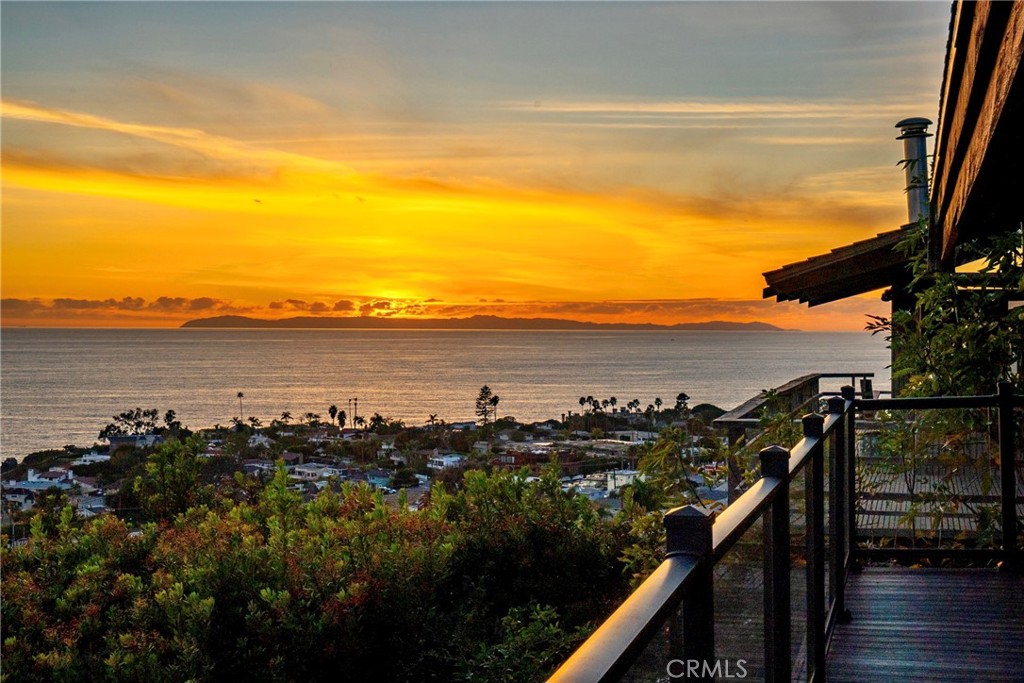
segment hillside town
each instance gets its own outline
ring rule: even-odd
[[[376,413],[368,419],[355,415],[349,424],[345,411],[330,407],[330,421],[310,412],[298,421],[287,412],[264,426],[258,418],[234,418],[232,424],[193,431],[181,425],[172,409],[159,420],[157,409],[125,411],[100,432],[101,440],[86,449],[74,446],[31,454],[18,463],[9,457],[3,464],[3,524],[13,543],[21,536],[16,529],[41,501],[63,496],[81,518],[113,513],[129,521],[139,517],[141,505],[136,481],[155,452],[169,442],[191,440],[202,445],[195,453],[200,480],[215,487],[233,485],[237,474],[258,482],[270,480],[279,467],[285,470],[292,489],[309,501],[328,488],[340,493],[344,486],[366,486],[382,496],[387,504],[417,509],[424,503],[434,482],[454,490],[468,470],[512,471],[534,480],[546,466],[557,466],[563,491],[579,494],[612,513],[621,508],[622,490],[645,477],[637,468],[641,455],[658,439],[659,430],[674,429],[684,436],[679,451],[700,466],[692,483],[699,496],[709,504],[725,504],[728,494],[714,454],[722,451],[724,440],[709,424],[724,411],[705,403],[690,409],[687,395],[680,393],[673,408],[663,407],[660,398],[640,412],[638,399],[619,409],[612,401],[581,397],[581,412],[530,424],[495,415],[497,404],[483,386],[478,421],[445,422],[432,415],[424,426],[410,427]]]

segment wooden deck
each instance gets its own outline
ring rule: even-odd
[[[977,467],[946,467],[924,464],[911,478],[890,470],[878,459],[864,458],[864,462],[870,466],[858,476],[857,536],[877,539],[910,536],[912,527],[909,513],[913,501],[917,502],[915,519],[917,535],[967,539],[977,536],[977,507],[996,507],[1000,504],[999,471],[994,467],[984,471]],[[1024,462],[1019,462],[1017,470],[1017,509],[1019,517],[1024,517]],[[913,481],[916,495],[911,495],[908,479]]]
[[[850,623],[837,626],[828,655],[827,679],[832,682],[864,683],[901,681],[988,682],[1024,682],[1024,576],[995,570],[868,568],[859,574],[850,574],[845,600],[853,618]]]

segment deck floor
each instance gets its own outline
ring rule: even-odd
[[[852,615],[852,622],[836,627],[827,661],[827,681],[861,683],[904,681],[1024,682],[1024,575],[981,569],[934,569],[866,568],[861,574],[850,574],[845,598]]]

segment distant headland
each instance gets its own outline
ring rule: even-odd
[[[302,316],[271,320],[229,315],[191,320],[184,323],[180,327],[201,328],[253,328],[286,329],[308,328],[319,329],[429,329],[452,330],[623,330],[680,331],[695,330],[718,331],[785,331],[781,328],[764,322],[743,322],[713,321],[667,325],[648,323],[602,323],[546,318],[508,318],[486,315],[477,315],[465,318],[415,318],[363,317],[326,317]]]

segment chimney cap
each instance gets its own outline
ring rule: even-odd
[[[931,120],[923,117],[912,117],[901,120],[894,127],[901,129],[902,135],[896,138],[897,140],[912,137],[925,136],[929,137],[932,135],[926,132],[928,126],[933,123]]]

